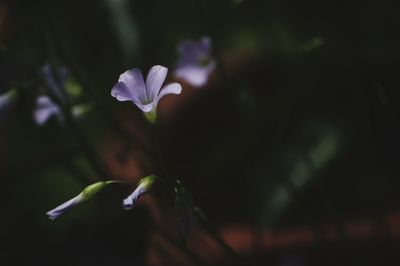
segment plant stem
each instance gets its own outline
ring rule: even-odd
[[[154,153],[156,165],[156,171],[160,171],[160,178],[162,178],[168,186],[171,194],[172,195],[174,194],[174,190],[173,192],[174,187],[175,179],[171,177],[168,173],[167,169],[164,162],[159,141],[157,129],[156,125],[151,125],[150,129],[152,132],[154,147]]]

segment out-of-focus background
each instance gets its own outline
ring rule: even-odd
[[[0,116],[0,240],[0,265],[263,265],[288,266],[323,265],[400,265],[400,80],[400,3],[393,0],[367,1],[218,0],[157,0],[135,1],[123,0],[49,1],[14,0],[0,2],[0,94],[12,96],[12,101],[3,100]],[[135,209],[124,211],[120,204],[141,177],[151,174],[152,164],[150,130],[140,110],[130,102],[120,103],[110,95],[111,88],[125,70],[138,66],[145,74],[153,64],[169,67],[168,82],[179,81],[183,87],[182,95],[162,98],[158,111],[159,143],[169,175],[179,178],[190,191],[196,205],[202,209],[215,233],[238,254],[233,254],[200,225],[192,226],[185,244],[180,238],[170,202],[159,200],[158,192],[142,197]],[[81,107],[79,116],[72,127],[61,123],[54,117],[40,127],[32,119],[37,97],[44,91],[45,83],[39,71],[46,64],[58,68],[67,67],[70,73],[67,81],[73,104]],[[212,55],[218,64],[204,87],[196,88],[172,75],[177,59],[177,47],[182,40],[198,40],[207,35],[212,41]],[[76,195],[88,184],[103,179],[123,180],[132,186],[116,185],[107,187],[92,200],[75,207],[53,222],[48,219],[46,212]]]

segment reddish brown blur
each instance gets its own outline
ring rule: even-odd
[[[238,253],[244,256],[252,256],[274,250],[303,247],[309,247],[317,244],[318,240],[314,229],[310,227],[294,227],[276,230],[267,228],[263,229],[257,229],[250,225],[224,225],[220,230],[220,235],[225,242]],[[226,254],[220,245],[206,232],[200,229],[196,229],[191,231],[188,247],[197,255],[202,258],[208,263],[212,265],[218,265],[224,262],[226,258]],[[148,253],[148,265],[193,265],[185,254],[165,240],[160,234],[154,233],[151,241],[159,245],[152,245]],[[357,222],[353,221],[349,221],[344,224],[346,241],[371,241],[379,235],[382,231],[382,224],[378,224],[367,220],[361,220]],[[341,229],[329,224],[322,227],[322,234],[318,235],[325,241],[333,243],[342,240]],[[391,236],[400,240],[400,214],[392,214],[387,217],[387,222]]]

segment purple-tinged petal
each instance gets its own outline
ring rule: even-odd
[[[194,65],[198,64],[198,63],[200,56],[197,48],[193,45],[192,44],[192,48],[187,48],[186,47],[187,51],[183,53],[180,53],[180,56],[177,62],[177,67],[189,65]]]
[[[144,81],[143,76],[141,72],[138,68],[134,68],[129,70],[120,75],[118,82],[120,82],[124,83],[130,96],[130,98],[133,102],[137,103],[139,102],[143,104],[147,104],[149,102],[149,98],[147,94]]]
[[[41,126],[51,117],[52,113],[52,112],[47,109],[41,108],[39,108],[34,111],[34,119],[36,124],[40,126]]]
[[[168,71],[166,67],[158,65],[157,65],[155,66],[154,66],[150,69],[146,79],[146,88],[149,98],[150,101],[153,101],[158,94],[166,78]]]
[[[143,104],[135,103],[137,107],[143,111],[145,113],[151,112],[154,108],[154,102],[152,102],[148,104]]]
[[[55,116],[62,122],[63,119],[62,116],[60,108],[47,96],[39,96],[36,101],[36,106],[33,115],[35,123],[40,126],[47,122],[50,117]]]
[[[138,182],[138,186],[136,188],[127,198],[123,200],[123,208],[127,210],[132,208],[135,204],[138,199],[145,193],[149,191],[153,186],[157,178],[155,175],[150,175],[143,178]]]
[[[206,53],[209,53],[211,50],[211,44],[212,46],[211,40],[208,36],[204,36],[203,38],[202,36],[201,42],[201,46],[200,44],[201,49],[200,50]]]
[[[136,68],[127,71],[120,75],[119,82],[115,84],[111,91],[111,95],[119,101],[131,101],[140,109],[145,113],[150,112],[153,108],[153,99],[149,98],[147,94],[145,85],[141,71]]]
[[[91,198],[108,185],[118,183],[120,182],[115,180],[110,180],[108,181],[102,181],[94,183],[84,188],[81,193],[64,203],[60,205],[54,209],[48,212],[47,213],[47,214],[52,221],[69,209],[75,206],[80,203],[88,200]]]
[[[175,69],[174,73],[177,78],[180,78],[186,81],[190,84],[195,87],[200,87],[206,84],[209,76],[216,66],[214,59],[210,56],[211,48],[211,39],[208,37],[204,37],[198,42],[187,41],[182,43],[181,44],[178,49],[180,56]]]
[[[179,52],[181,58],[180,59],[181,63],[195,63],[205,57],[208,57],[211,51],[211,40],[210,38],[205,36],[198,42],[194,42],[190,40],[182,41],[178,46],[178,54]]]
[[[60,205],[54,209],[46,213],[49,217],[49,219],[54,220],[66,211],[70,209],[78,204],[84,200],[84,198],[82,194],[80,194],[75,197]]]
[[[194,45],[193,41],[187,40],[185,40],[180,42],[177,48],[177,51],[180,55],[191,54],[193,50]]]
[[[160,99],[164,96],[170,94],[175,94],[177,95],[181,93],[182,89],[181,85],[178,83],[171,83],[162,88],[160,92],[157,96],[154,102],[154,104],[155,108],[156,108]]]
[[[131,101],[140,109],[144,112],[146,117],[149,121],[154,122],[156,117],[156,110],[159,99],[164,95],[171,93],[180,94],[181,89],[179,84],[179,93],[176,89],[176,85],[174,88],[169,88],[164,92],[160,92],[162,91],[161,87],[164,82],[168,72],[168,68],[158,65],[151,67],[146,79],[146,84],[144,84],[143,77],[140,71],[136,68],[128,71],[121,75],[118,83],[111,89],[111,95],[121,101]],[[144,93],[140,95],[137,94],[141,93],[141,89]],[[139,89],[139,93],[137,87]]]
[[[215,68],[215,64],[211,65],[207,67],[195,66],[188,66],[179,68],[175,70],[175,76],[184,80],[190,84],[195,87],[200,87],[206,84],[207,81],[210,74]]]
[[[123,208],[127,210],[133,208],[136,202],[139,198],[142,195],[147,191],[145,187],[145,186],[140,184],[127,198],[123,200]]]
[[[133,101],[133,98],[130,91],[126,85],[122,82],[117,82],[119,83],[115,84],[111,91],[111,95],[117,99],[119,101]]]

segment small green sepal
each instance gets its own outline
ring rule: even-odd
[[[117,183],[121,182],[120,181],[112,180],[108,181],[103,181],[97,182],[86,187],[81,193],[82,196],[85,201],[91,198],[106,186],[110,184]]]

